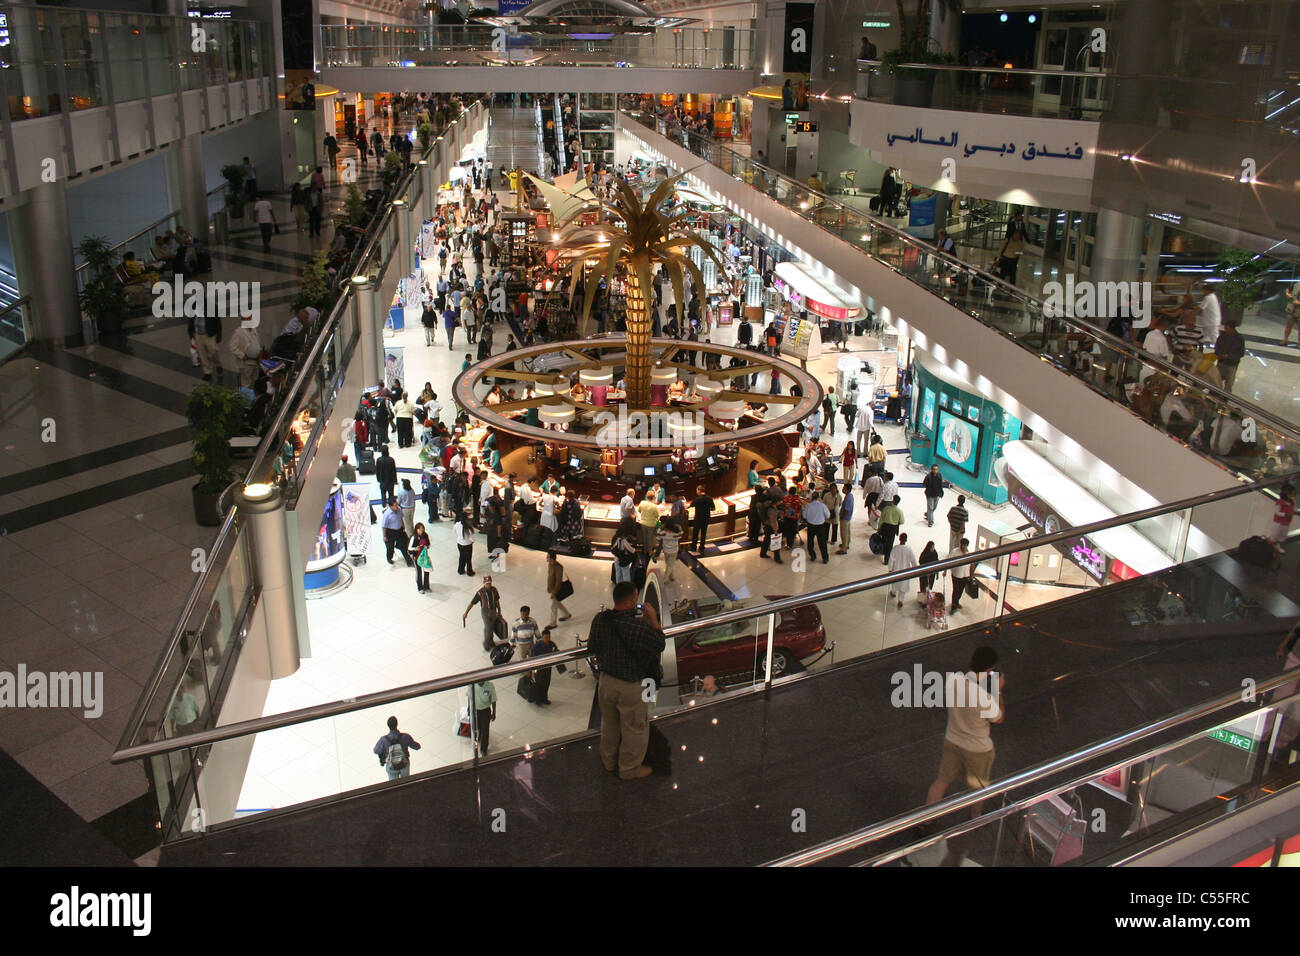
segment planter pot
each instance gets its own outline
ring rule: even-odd
[[[1241,318],[1242,322],[1258,319],[1262,313],[1262,303],[1255,303],[1244,308],[1241,313]]]
[[[917,73],[916,70],[894,76],[894,105],[901,105],[928,108],[932,103],[935,78],[934,72]]]
[[[242,220],[244,216],[244,207],[243,203],[230,203],[227,208],[230,219],[238,219]]]
[[[195,484],[192,488],[192,495],[195,519],[200,526],[207,527],[216,527],[221,525],[223,518],[220,506],[221,493],[208,494],[199,491],[199,485]]]
[[[215,212],[213,216],[213,223],[214,237],[217,244],[225,245],[229,239],[229,214],[227,209],[220,209]]]
[[[101,336],[120,335],[123,328],[124,316],[121,312],[102,315],[96,317],[95,322],[98,333]]]
[[[1232,307],[1225,305],[1221,305],[1221,319],[1223,323],[1228,324],[1241,325],[1244,317],[1244,310],[1240,307]]]

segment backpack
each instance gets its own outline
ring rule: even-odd
[[[385,762],[385,768],[390,771],[400,771],[407,768],[409,761],[408,755],[406,749],[400,742],[400,737],[398,742],[390,743]]]
[[[782,506],[782,513],[787,520],[797,520],[800,516],[800,508],[796,505],[788,504]]]

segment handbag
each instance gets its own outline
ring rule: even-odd
[[[562,602],[572,596],[575,590],[571,581],[566,576],[562,581],[558,587],[555,595],[555,599]]]
[[[471,724],[468,705],[462,705],[459,710],[454,727],[454,731],[457,736],[467,738],[471,736]]]
[[[966,596],[970,599],[977,599],[979,596],[979,588],[973,577],[966,582]]]
[[[426,570],[431,570],[432,566],[427,547],[423,547],[420,551],[416,559],[417,566]]]
[[[779,532],[771,534],[769,544],[769,551],[776,552],[781,550],[783,546],[783,535]]]

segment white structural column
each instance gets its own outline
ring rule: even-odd
[[[1106,208],[1098,208],[1096,227],[1089,277],[1094,281],[1133,281],[1137,279],[1142,253],[1145,222],[1140,218]]]
[[[25,202],[11,211],[9,221],[20,295],[31,296],[35,338],[40,342],[58,347],[74,347],[85,344],[74,267],[73,247],[69,224],[66,185],[61,181],[51,183],[42,183],[24,192]]]
[[[265,626],[271,679],[291,676],[300,666],[299,632],[294,577],[303,573],[297,558],[297,548],[291,545],[285,506],[278,487],[268,484],[242,486],[236,493],[237,506],[251,533],[257,580],[260,590],[260,609]]]

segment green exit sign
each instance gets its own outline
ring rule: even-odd
[[[1230,731],[1220,727],[1206,735],[1211,738],[1247,752],[1253,752],[1256,748],[1256,743],[1251,737]]]
[[[862,21],[862,28],[867,29],[888,29],[892,25],[890,19],[886,16],[876,16]]]

